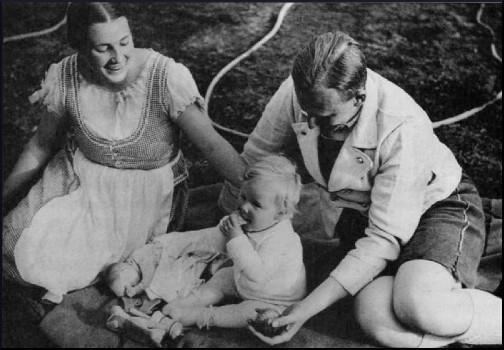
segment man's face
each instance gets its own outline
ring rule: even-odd
[[[320,127],[322,135],[331,138],[343,128],[349,128],[355,123],[362,105],[361,101],[355,97],[349,99],[345,99],[343,94],[334,89],[321,87],[306,95],[301,95],[299,101],[305,115],[309,118],[314,118]]]

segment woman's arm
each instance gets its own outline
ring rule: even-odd
[[[248,138],[244,146],[241,156],[245,163],[249,165],[254,163],[268,155],[284,153],[290,156],[297,152],[297,139],[292,127],[300,108],[295,97],[293,82],[290,76],[281,85],[267,104],[262,114],[253,131]],[[236,209],[239,203],[238,194],[240,189],[225,182],[218,203],[220,208],[226,213],[230,213]]]
[[[50,112],[45,112],[42,117],[36,132],[25,146],[11,173],[4,182],[2,196],[3,203],[5,203],[13,198],[17,191],[25,184],[33,178],[55,152],[58,143],[59,129],[63,126],[62,119],[54,115]]]
[[[313,291],[302,301],[293,305],[285,310],[281,317],[272,322],[273,327],[278,327],[287,326],[286,331],[279,335],[272,338],[266,337],[249,326],[249,329],[261,340],[271,345],[287,342],[296,334],[306,321],[331,305],[345,297],[349,294],[338,281],[331,277],[329,277]]]
[[[187,108],[177,120],[177,123],[189,138],[203,153],[212,165],[223,177],[236,186],[240,186],[243,178],[243,174],[245,170],[245,164],[237,152],[213,127],[210,119],[206,113],[193,104]]]

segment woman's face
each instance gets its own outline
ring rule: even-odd
[[[301,96],[299,101],[304,113],[310,118],[314,118],[321,129],[321,133],[327,137],[332,137],[343,129],[351,127],[357,119],[362,104],[361,100],[354,97],[346,100],[343,95],[335,89],[322,87],[315,90],[307,96]]]
[[[131,54],[134,48],[131,32],[126,17],[120,17],[110,22],[102,23],[96,23],[90,26],[88,32],[88,45],[86,46],[84,55],[91,67],[93,74],[96,74],[99,79],[112,86],[121,86],[127,82],[128,74],[130,67],[130,62]]]

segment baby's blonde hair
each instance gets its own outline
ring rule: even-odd
[[[282,214],[292,217],[296,211],[296,206],[299,201],[302,186],[301,181],[301,177],[297,173],[295,164],[284,156],[278,155],[271,155],[263,158],[248,167],[244,176],[244,183],[255,180],[277,181],[279,186],[275,186],[276,194],[276,202]]]

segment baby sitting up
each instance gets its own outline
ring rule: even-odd
[[[294,164],[284,157],[278,156],[268,156],[249,167],[246,172],[240,194],[241,204],[238,210],[223,219],[216,230],[224,239],[226,252],[233,261],[233,266],[221,268],[209,280],[187,296],[177,298],[166,305],[162,310],[164,314],[180,322],[185,326],[197,325],[201,328],[213,326],[231,328],[246,327],[249,321],[256,319],[260,310],[271,309],[280,314],[290,305],[301,300],[306,294],[306,277],[300,238],[294,231],[290,220],[300,197],[301,181]],[[212,307],[229,298],[239,298],[241,303]]]

